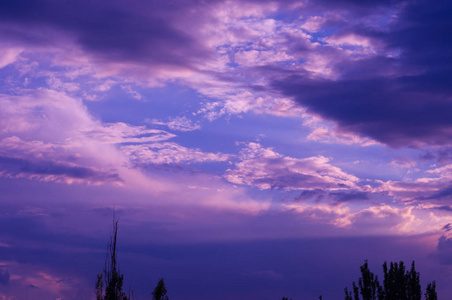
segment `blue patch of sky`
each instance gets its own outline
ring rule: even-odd
[[[304,130],[300,125],[302,119],[294,118],[284,118],[276,116],[262,114],[258,115],[251,113],[241,115],[226,117],[222,117],[211,122],[206,120],[202,122],[202,130],[184,133],[180,135],[174,140],[187,147],[198,147],[205,151],[211,152],[236,153],[241,147],[236,145],[236,141],[244,143],[251,142],[255,142],[261,139],[272,145],[281,143],[287,139],[292,141],[295,135],[302,135]]]
[[[35,89],[41,87],[47,87],[46,81],[47,77],[38,77],[30,76],[33,74],[27,74],[21,75],[17,65],[11,64],[0,69],[0,93],[6,93],[11,95],[20,94],[22,89]]]
[[[132,89],[137,91],[143,96],[141,100],[134,99],[118,85],[115,86],[105,93],[105,98],[100,101],[96,101],[84,102],[90,112],[104,122],[108,123],[119,122],[124,122],[133,125],[144,125],[146,119],[156,119],[166,122],[170,117],[174,118],[182,114],[183,115],[199,109],[200,96],[194,90],[175,84],[169,84],[163,87],[148,89],[138,88],[132,85]]]
[[[296,10],[290,9],[282,9],[268,15],[267,17],[278,21],[282,21],[285,23],[291,23],[300,19],[303,15],[299,10],[295,9]]]
[[[391,149],[382,145],[374,145],[365,147],[357,145],[335,145],[329,149],[331,157],[333,157],[332,163],[338,166],[345,171],[361,178],[384,180],[402,180],[410,176],[417,177],[421,174],[413,169],[420,167],[418,165],[408,168],[399,167],[395,165],[391,165],[392,161],[400,157],[411,159],[415,161],[418,151],[413,149]]]
[[[317,32],[309,33],[312,38],[311,37],[311,42],[316,42],[322,45],[327,45],[327,44],[323,39],[330,36],[339,31],[339,29],[338,28],[330,27],[323,27]]]

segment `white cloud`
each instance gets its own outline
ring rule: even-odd
[[[0,48],[0,69],[6,66],[15,62],[19,57],[19,56],[23,50],[22,48],[14,48],[8,47],[5,45],[1,45]]]
[[[227,171],[225,177],[229,181],[236,184],[245,184],[259,187],[261,189],[325,189],[329,190],[356,189],[360,189],[357,185],[359,178],[344,172],[339,168],[329,164],[330,159],[322,156],[318,156],[299,159],[285,156],[275,152],[270,148],[263,148],[260,144],[254,143],[250,143],[240,152],[240,161],[235,166],[235,168]]]
[[[167,142],[163,143],[157,143],[121,146],[121,150],[136,164],[166,164],[189,163],[214,162],[225,161],[229,159],[230,155],[219,153],[207,153],[197,149],[187,148],[175,143]]]
[[[381,192],[385,192],[403,201],[409,201],[418,200],[427,201],[435,201],[447,199],[452,197],[452,194],[447,192],[452,186],[452,164],[450,164],[442,167],[429,170],[425,172],[424,176],[413,180],[395,181],[378,181],[381,185],[374,190]]]
[[[132,89],[131,85],[121,85],[121,88],[134,99],[139,100],[141,100],[143,97],[140,93]]]
[[[182,131],[192,131],[201,129],[201,125],[197,122],[196,123],[184,116],[181,117],[171,118],[170,119],[170,120],[166,122],[161,121],[154,119],[150,120],[146,120],[150,123],[156,125],[161,125],[166,126],[171,129],[173,130]]]
[[[309,140],[325,143],[337,143],[349,145],[354,144],[359,144],[363,146],[368,146],[380,144],[377,141],[351,133],[345,132],[340,132],[337,126],[329,127],[331,126],[320,125],[318,122],[316,125],[320,127],[310,126],[315,128],[307,137],[308,141]]]

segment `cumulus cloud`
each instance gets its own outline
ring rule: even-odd
[[[441,231],[445,224],[450,223],[452,219],[449,211],[444,211],[440,207],[433,205],[421,205],[415,206],[396,203],[379,198],[364,194],[350,193],[351,197],[356,197],[355,200],[366,198],[366,202],[362,202],[358,205],[350,205],[348,198],[345,202],[332,193],[328,194],[317,191],[311,194],[309,190],[307,193],[303,193],[291,203],[283,203],[282,207],[287,210],[297,215],[301,218],[309,219],[318,223],[323,223],[330,224],[339,228],[346,228],[349,232],[384,235],[393,234],[403,235],[430,234],[436,235]],[[339,197],[346,195],[342,193]]]
[[[299,159],[285,156],[274,151],[270,148],[265,148],[257,143],[250,143],[241,152],[239,157],[240,161],[236,163],[235,168],[227,171],[225,177],[229,181],[236,184],[245,184],[258,187],[261,189],[325,189],[329,190],[354,189],[358,189],[359,178],[344,172],[339,168],[329,164],[330,159],[322,156],[318,156]]]

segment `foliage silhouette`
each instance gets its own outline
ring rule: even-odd
[[[346,288],[345,289],[345,300],[421,300],[420,274],[415,269],[415,264],[413,260],[410,271],[406,271],[403,261],[393,263],[391,261],[389,269],[386,261],[383,265],[384,278],[382,287],[379,281],[378,277],[369,270],[367,261],[360,267],[361,275],[358,281],[358,287],[355,282],[352,283],[353,293]],[[437,300],[436,287],[435,282],[428,284],[426,292],[424,295],[426,300]]]
[[[110,237],[110,241],[108,247],[103,273],[97,274],[97,280],[95,288],[96,300],[130,300],[122,290],[123,286],[123,276],[120,272],[117,262],[116,252],[117,238],[118,226],[118,222],[114,214],[113,219],[113,232]]]
[[[169,299],[167,295],[166,296],[167,290],[164,283],[164,279],[162,277],[158,282],[158,283],[153,292],[152,291],[153,299],[154,300],[167,300]]]
[[[432,283],[428,283],[425,294],[425,300],[437,300],[436,286],[436,282],[434,280]]]

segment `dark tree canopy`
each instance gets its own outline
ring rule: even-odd
[[[403,262],[391,262],[389,269],[386,261],[383,265],[383,274],[384,272],[383,287],[379,282],[378,277],[369,270],[367,260],[360,268],[361,276],[358,281],[358,287],[355,282],[352,283],[353,293],[346,288],[345,289],[345,300],[421,300],[422,296],[420,282],[420,275],[415,269],[415,264],[413,260],[410,271],[407,271]],[[426,300],[437,299],[435,282],[428,284],[426,292],[424,295]]]
[[[152,294],[153,296],[153,300],[167,300],[169,299],[167,295],[166,296],[167,290],[163,279],[162,277],[159,281]]]
[[[425,296],[425,300],[437,300],[436,286],[436,282],[434,280],[432,283],[428,283],[428,285],[426,289]]]

